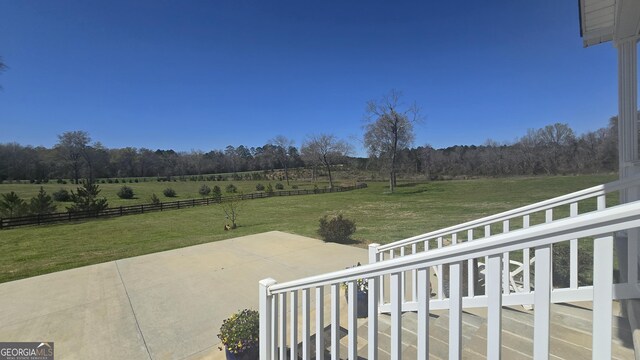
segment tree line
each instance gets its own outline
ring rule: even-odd
[[[279,135],[259,147],[229,146],[221,150],[180,152],[169,149],[151,149],[130,147],[110,149],[95,141],[85,131],[71,131],[58,135],[58,143],[51,148],[30,146],[13,143],[0,144],[0,182],[26,180],[39,183],[57,179],[71,179],[77,184],[84,178],[91,184],[96,178],[155,177],[162,178],[284,169],[284,178],[289,184],[289,169],[305,167],[312,169],[313,178],[321,168],[333,186],[332,167],[338,164],[346,165],[358,170],[379,172],[389,180],[390,190],[395,188],[397,176],[420,176],[429,179],[442,179],[465,176],[497,176],[612,172],[617,170],[617,117],[611,118],[607,127],[577,135],[566,123],[555,123],[539,129],[529,129],[525,135],[510,144],[488,140],[482,145],[461,145],[438,149],[428,145],[413,147],[415,135],[414,124],[421,122],[420,109],[417,104],[404,105],[401,92],[393,90],[381,98],[367,102],[365,109],[365,121],[363,144],[368,152],[369,158],[352,158],[353,146],[331,134],[320,134],[307,137],[298,149],[292,139]]]

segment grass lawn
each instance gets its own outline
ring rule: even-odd
[[[573,191],[614,180],[615,175],[593,175],[525,178],[489,179],[402,184],[394,194],[388,193],[385,182],[370,183],[367,189],[339,193],[257,199],[244,202],[238,221],[238,230],[224,231],[225,218],[220,207],[216,205],[82,222],[20,228],[0,231],[0,282],[8,281],[71,268],[261,232],[276,230],[317,238],[318,219],[325,214],[340,213],[356,222],[357,230],[354,239],[366,242],[386,243],[516,207]],[[200,183],[186,182],[196,192]],[[255,182],[239,182],[235,185],[255,186]]]

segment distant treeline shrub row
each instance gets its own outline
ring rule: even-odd
[[[73,132],[82,139],[68,139],[61,137],[60,143],[52,148],[25,146],[15,143],[0,144],[0,182],[25,181],[34,183],[63,182],[67,179],[96,179],[100,183],[130,183],[138,181],[214,181],[237,180],[284,181],[284,173],[275,169],[289,169],[288,178],[309,178],[316,175],[317,163],[311,158],[304,158],[295,146],[286,147],[269,144],[260,147],[228,146],[223,150],[182,152],[131,148],[107,149],[99,143],[90,144],[88,134],[80,132]],[[617,118],[613,117],[607,127],[577,135],[567,124],[558,123],[538,129],[529,129],[525,135],[513,142],[502,143],[489,139],[482,145],[465,145],[436,149],[428,145],[401,149],[397,155],[397,169],[400,176],[421,176],[432,179],[445,179],[463,176],[494,176],[612,172],[617,170]],[[378,157],[364,158],[348,157],[340,160],[341,169],[386,174],[388,165],[386,153]]]

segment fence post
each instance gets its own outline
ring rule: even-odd
[[[144,213],[144,204],[141,204],[141,213]]]
[[[0,218],[0,230],[4,229],[3,228],[4,219],[2,218]]]
[[[271,324],[274,319],[272,319],[272,308],[271,304],[273,300],[273,295],[270,295],[268,291],[269,286],[273,285],[277,282],[271,278],[260,280],[259,285],[259,359],[270,360],[270,359],[272,353],[271,348],[273,345],[272,338],[275,334],[271,334]]]
[[[120,216],[123,216],[123,208],[124,207],[120,206],[119,211]]]
[[[160,206],[160,211],[163,211],[163,204],[161,201]]]

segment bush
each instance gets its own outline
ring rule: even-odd
[[[570,286],[570,247],[568,241],[553,245],[553,286],[558,287],[565,288]],[[578,286],[587,286],[593,284],[593,250],[592,246],[579,247],[578,256]],[[578,240],[581,241],[588,241],[586,240]]]
[[[271,183],[269,183],[266,188],[266,193],[271,194],[273,194],[274,191],[272,186]]]
[[[228,184],[225,189],[227,193],[235,193],[237,192],[237,188],[236,186],[232,184]]]
[[[256,185],[256,191],[264,191],[265,189],[264,185],[263,185],[259,183],[257,184]]]
[[[318,234],[327,242],[346,243],[350,241],[350,237],[356,230],[355,222],[345,218],[341,214],[338,215],[330,218],[330,217],[326,215],[319,220],[319,225]]]
[[[159,205],[160,204],[160,200],[156,194],[154,193],[153,192],[150,198],[151,203],[155,205]]]
[[[211,188],[206,184],[202,184],[199,189],[199,194],[204,197],[208,196],[211,192]]]
[[[212,197],[219,200],[222,196],[221,188],[219,186],[215,185],[212,190]]]
[[[292,189],[298,189],[299,188],[298,185],[294,185],[296,184],[292,185]]]
[[[67,202],[71,201],[70,193],[65,189],[60,189],[52,194],[54,200],[60,202]]]
[[[127,186],[122,186],[119,190],[117,194],[118,197],[122,199],[131,199],[134,197],[134,193],[133,189]]]
[[[171,188],[170,187],[163,190],[163,193],[165,197],[175,197],[177,195],[175,191]]]
[[[284,189],[284,185],[281,183],[276,183],[275,188],[278,190],[282,190]]]

